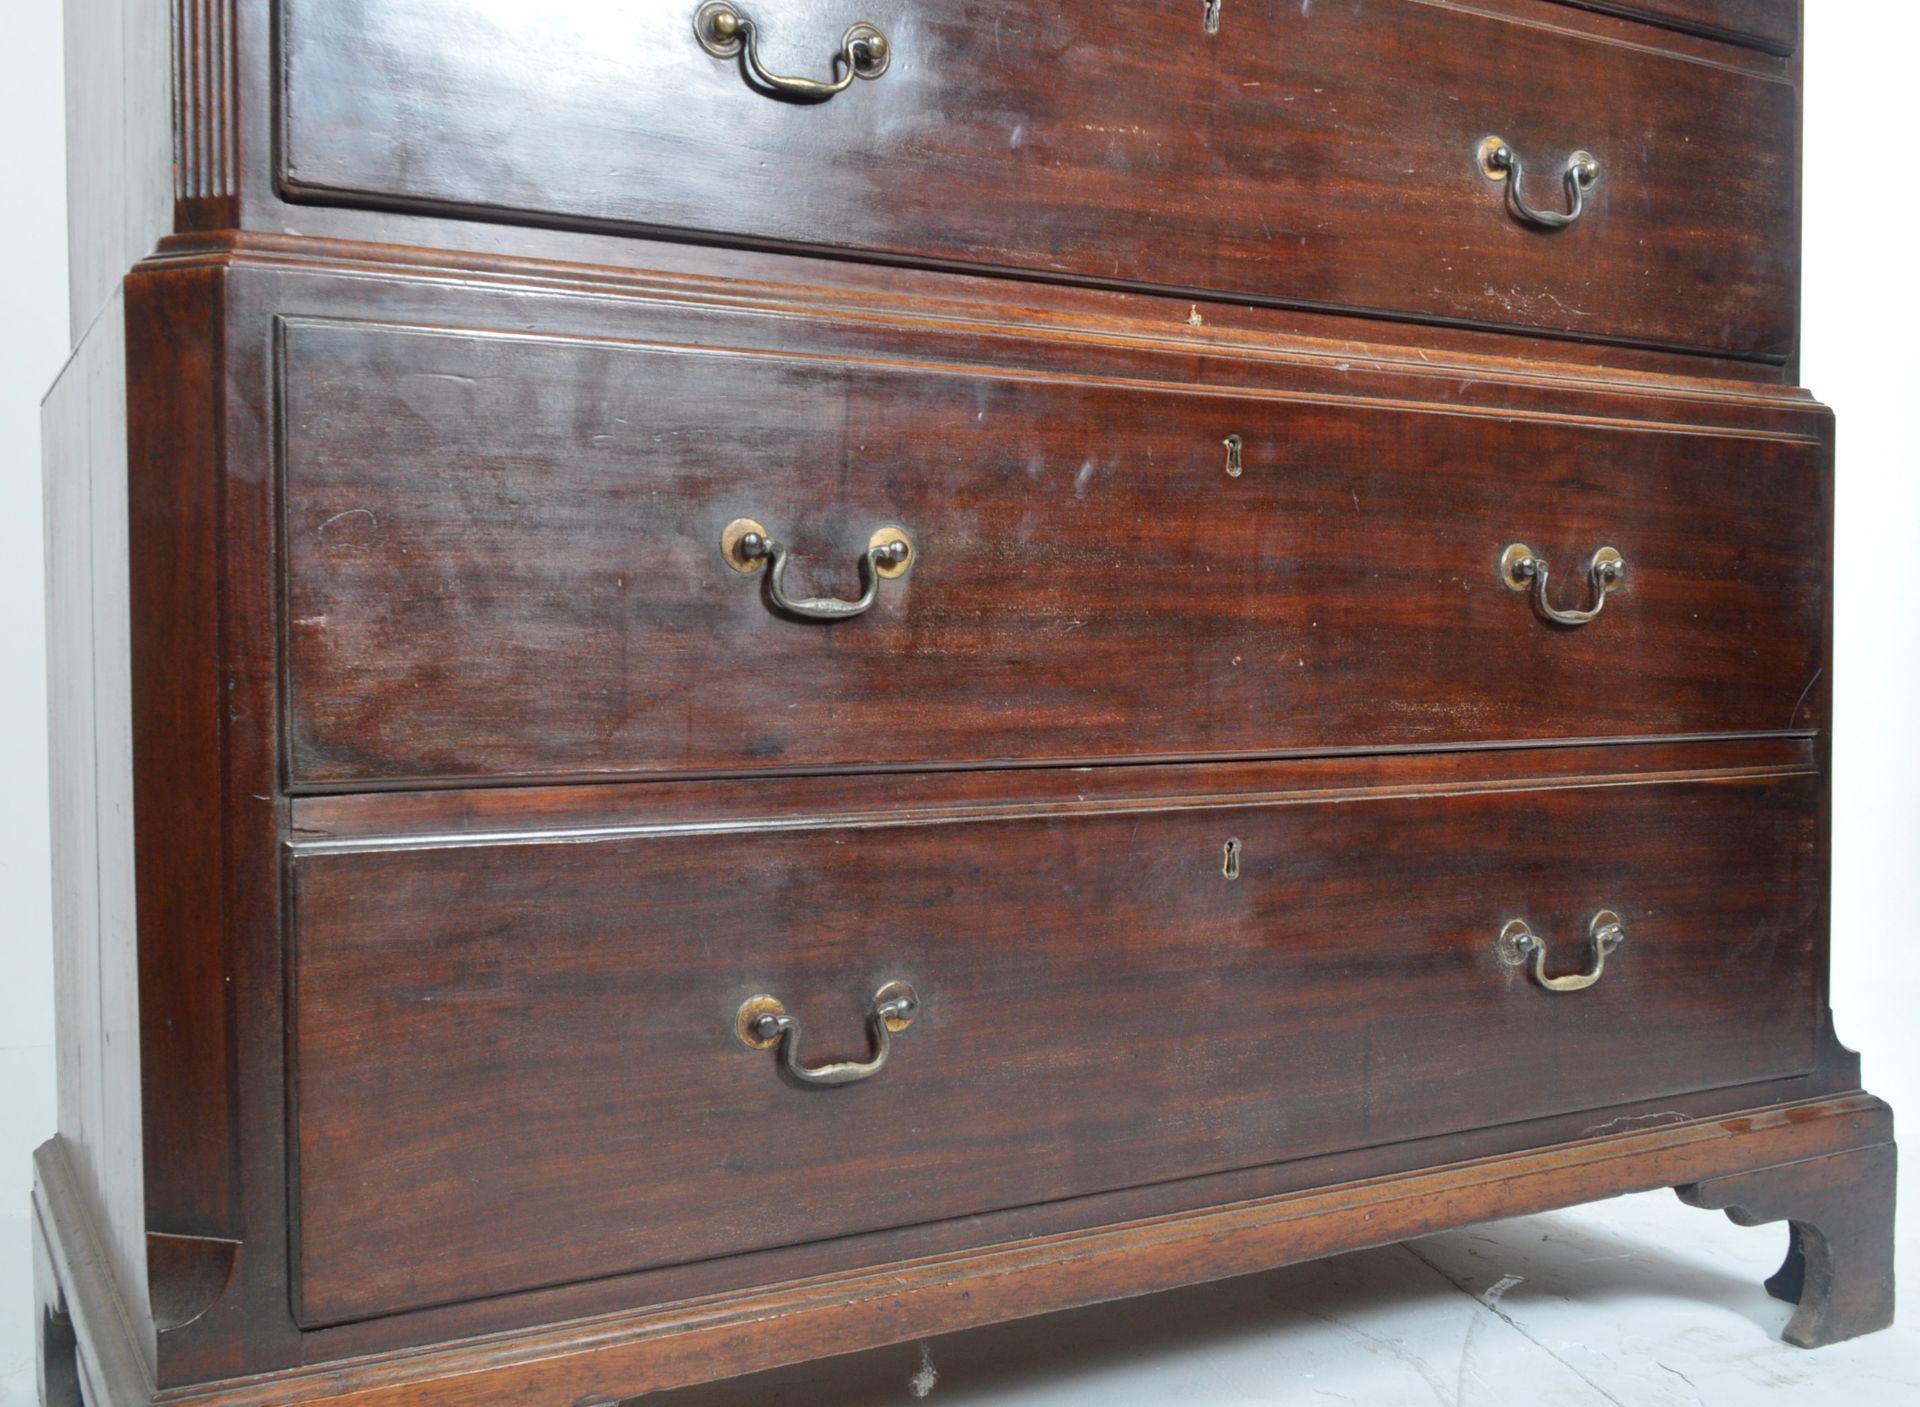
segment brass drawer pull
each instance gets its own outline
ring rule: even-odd
[[[779,1048],[783,1070],[801,1083],[818,1087],[833,1087],[864,1081],[880,1073],[889,1059],[892,1035],[907,1029],[918,1014],[920,1002],[913,986],[896,980],[881,987],[872,1000],[868,1021],[874,1054],[866,1062],[842,1062],[813,1067],[800,1065],[797,1052],[802,1032],[801,1024],[774,996],[755,996],[742,1005],[736,1017],[736,1031],[743,1043],[754,1049]]]
[[[840,76],[830,81],[774,74],[763,65],[757,51],[758,24],[734,4],[716,0],[700,7],[693,22],[699,42],[710,54],[723,59],[740,57],[751,84],[769,95],[799,102],[822,102],[847,89],[855,78],[875,79],[885,72],[890,62],[890,47],[884,33],[865,21],[852,25],[845,33],[834,65]]]
[[[1571,225],[1584,214],[1586,192],[1596,184],[1600,176],[1599,162],[1590,152],[1579,151],[1570,156],[1564,175],[1570,209],[1566,214],[1535,209],[1527,204],[1521,192],[1523,173],[1521,158],[1504,139],[1490,135],[1479,148],[1480,166],[1489,179],[1505,183],[1508,206],[1517,219],[1536,228],[1556,231]]]
[[[728,566],[744,574],[754,573],[770,560],[769,593],[776,608],[797,618],[835,622],[864,614],[876,603],[880,580],[899,578],[910,568],[914,555],[912,543],[901,529],[889,526],[874,533],[859,565],[864,590],[860,597],[851,601],[827,598],[792,598],[785,589],[785,576],[790,550],[769,535],[763,525],[747,518],[730,523],[722,534],[721,549]]]
[[[1588,577],[1594,593],[1592,607],[1582,610],[1555,609],[1547,600],[1549,569],[1547,561],[1522,542],[1506,548],[1501,560],[1501,577],[1514,591],[1531,592],[1534,608],[1543,618],[1555,624],[1567,626],[1583,626],[1601,615],[1608,596],[1623,583],[1626,570],[1625,560],[1615,548],[1608,546],[1598,550],[1589,563]]]
[[[1496,947],[1501,960],[1511,966],[1524,966],[1530,961],[1534,981],[1551,993],[1573,993],[1591,988],[1601,980],[1608,955],[1623,945],[1626,939],[1623,923],[1615,912],[1602,909],[1590,922],[1590,942],[1593,958],[1592,968],[1586,973],[1556,978],[1545,975],[1548,958],[1547,944],[1535,934],[1524,920],[1516,919],[1507,923],[1500,933]]]

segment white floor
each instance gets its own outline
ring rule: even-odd
[[[1482,1227],[1189,1290],[1000,1326],[648,1399],[648,1407],[879,1407],[916,1402],[931,1378],[927,1401],[949,1407],[1233,1407],[1243,1404],[1439,1404],[1446,1407],[1740,1407],[1753,1402],[1851,1407],[1920,1403],[1920,1311],[1882,1334],[1813,1353],[1786,1347],[1777,1338],[1791,1311],[1760,1288],[1785,1251],[1784,1226],[1745,1230],[1660,1192]],[[1910,1232],[1901,1241],[1901,1282],[1920,1291],[1920,1246]]]

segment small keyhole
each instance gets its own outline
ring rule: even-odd
[[[1226,472],[1230,478],[1239,478],[1243,472],[1243,438],[1238,434],[1231,434],[1222,442],[1226,450]]]
[[[1220,31],[1222,0],[1205,0],[1204,19],[1204,32],[1210,35],[1216,34]]]
[[[1236,838],[1226,841],[1224,848],[1223,875],[1228,881],[1237,880],[1240,876],[1242,842]]]

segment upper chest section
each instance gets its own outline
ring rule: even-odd
[[[1798,270],[1796,128],[1795,7],[1772,0],[1663,0],[1578,7],[1541,0],[1501,0],[1472,8],[1415,0],[1027,0],[932,5],[925,0],[768,0],[521,4],[498,0],[281,0],[270,48],[275,135],[270,190],[292,224],[317,207],[349,207],[827,253],[866,261],[989,270],[1053,281],[1176,290],[1185,294],[1781,360],[1793,351]]]

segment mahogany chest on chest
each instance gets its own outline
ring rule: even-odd
[[[1890,1320],[1893,1131],[1827,1016],[1833,420],[1797,383],[1800,21],[1796,0],[1383,0],[1362,4],[861,0],[72,0],[76,358],[48,404],[62,1071],[60,1134],[40,1152],[36,1226],[48,1404],[593,1403],[1663,1185],[1745,1222],[1789,1221],[1790,1339],[1812,1347]]]

